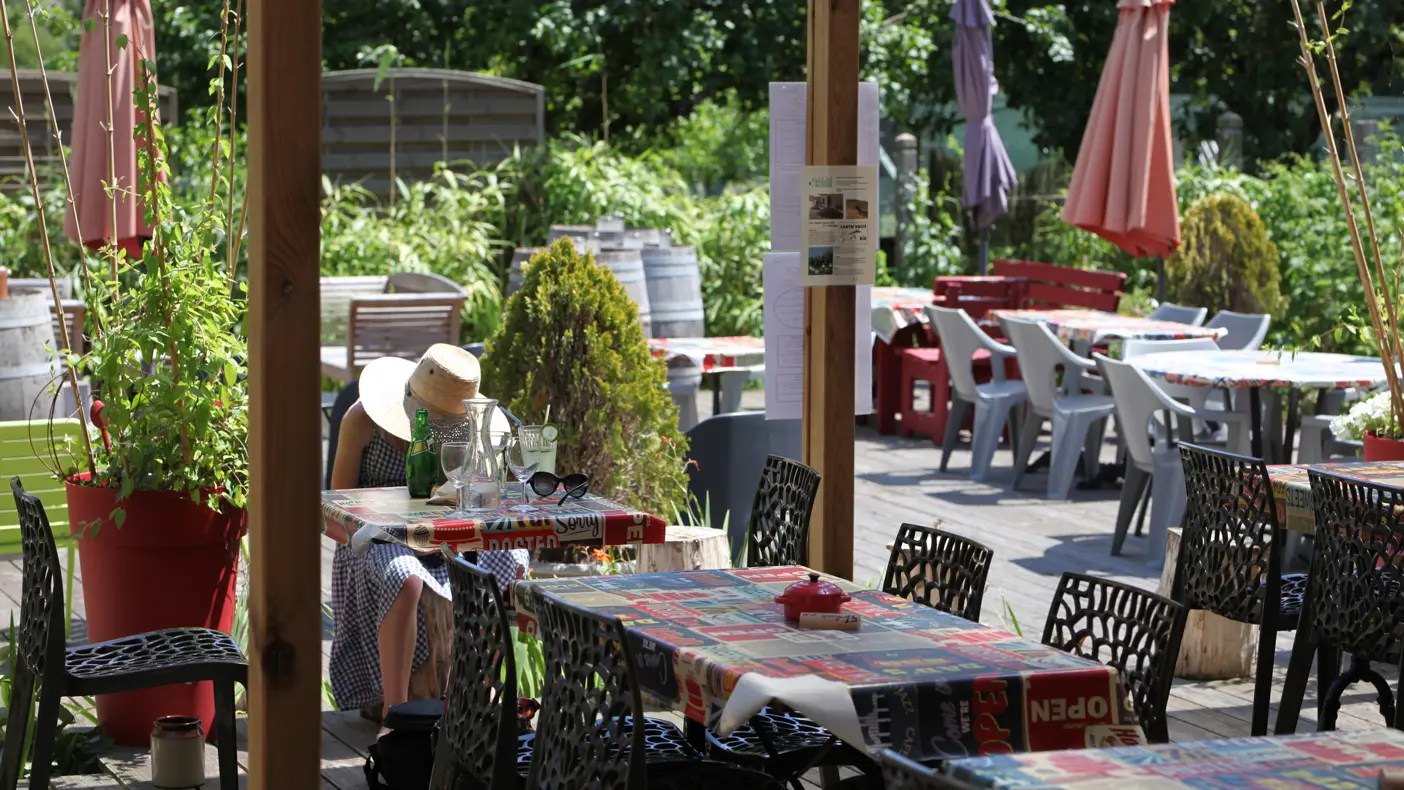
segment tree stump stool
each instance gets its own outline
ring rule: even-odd
[[[1203,610],[1191,610],[1188,616],[1174,675],[1182,678],[1202,680],[1230,679],[1251,677],[1254,673],[1259,626],[1237,622]],[[1165,561],[1157,592],[1166,597],[1171,597],[1182,532],[1178,526],[1168,530]]]
[[[706,527],[668,526],[666,530],[666,542],[661,544],[644,544],[639,546],[637,566],[637,573],[672,571],[714,569],[726,569],[732,566],[728,535],[726,531]]]

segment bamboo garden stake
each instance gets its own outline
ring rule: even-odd
[[[1327,155],[1343,209],[1360,280],[1365,292],[1365,300],[1373,337],[1383,361],[1390,394],[1391,411],[1395,428],[1404,427],[1404,387],[1399,372],[1404,363],[1404,349],[1399,332],[1398,308],[1400,267],[1396,267],[1392,284],[1385,270],[1378,232],[1371,207],[1368,189],[1350,121],[1348,98],[1342,87],[1329,20],[1323,3],[1317,2],[1318,21],[1322,29],[1323,42],[1309,41],[1299,0],[1291,0],[1298,34],[1301,54],[1299,61],[1306,72],[1324,137]],[[1374,270],[1356,215],[1357,208],[1351,194],[1352,190],[1338,148],[1334,123],[1327,109],[1325,94],[1318,76],[1315,57],[1318,51],[1324,55],[1341,115],[1342,135],[1351,160],[1355,187],[1365,221]]]
[[[43,208],[43,203],[38,173],[34,163],[32,151],[28,135],[13,43],[13,35],[6,3],[0,1],[0,17],[6,42],[15,107],[12,112],[18,124],[28,174],[36,209],[41,246],[46,264],[50,287],[61,334],[68,338],[67,320],[62,308]],[[96,479],[96,466],[94,460],[76,372],[73,365],[65,363],[80,424],[82,439],[90,475]]]

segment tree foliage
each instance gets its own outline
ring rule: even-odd
[[[509,410],[528,422],[543,422],[549,406],[551,422],[560,428],[557,468],[559,474],[582,472],[590,476],[592,492],[653,513],[672,513],[687,507],[687,481],[681,461],[670,462],[686,449],[685,438],[677,429],[677,410],[667,393],[665,364],[649,352],[638,318],[638,310],[609,269],[596,265],[592,255],[581,256],[570,240],[564,238],[530,260],[522,289],[508,298],[503,326],[487,343],[483,360],[484,390],[495,394]]]
[[[1307,153],[1320,133],[1298,59],[1298,48],[1290,4],[1230,0],[1176,4],[1170,14],[1171,92],[1190,96],[1189,110],[1175,121],[1189,139],[1213,138],[1217,116],[1230,109],[1244,118],[1244,150],[1250,160],[1272,160],[1289,153]],[[1118,20],[1116,3],[1103,0],[1073,0],[1065,4],[1065,18],[1051,21],[1066,34],[1072,48],[1067,59],[1050,58],[1028,27],[1002,24],[996,27],[995,69],[1011,106],[1022,109],[1034,123],[1037,141],[1049,151],[1062,151],[1070,160],[1076,155]],[[1404,86],[1404,63],[1395,53],[1404,35],[1404,4],[1367,0],[1355,3],[1345,14],[1349,46],[1337,45],[1345,91],[1356,94],[1397,95]],[[1027,17],[1041,7],[1041,0],[1008,0],[1008,10]],[[1330,1],[1327,9],[1336,13],[1342,4]]]

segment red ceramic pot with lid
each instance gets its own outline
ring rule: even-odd
[[[853,599],[837,585],[820,579],[820,573],[810,572],[808,581],[802,581],[789,585],[783,593],[775,598],[775,602],[783,605],[785,619],[798,621],[803,613],[828,613],[835,614],[841,611],[843,604]]]

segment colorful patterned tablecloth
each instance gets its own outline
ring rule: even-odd
[[[1108,340],[1172,340],[1204,337],[1217,338],[1226,333],[1227,329],[1206,327],[1100,311],[1073,309],[1056,309],[1052,310],[991,310],[992,316],[1044,322],[1059,337],[1067,341],[1095,344]]]
[[[714,725],[739,678],[750,671],[773,677],[818,676],[848,685],[866,742],[922,759],[1145,742],[1117,670],[991,628],[828,576],[854,597],[844,610],[863,616],[859,632],[803,630],[786,621],[774,597],[811,571],[800,567],[774,568],[682,572],[518,582],[513,593],[521,626],[532,633],[542,591],[622,619],[632,640],[643,687],[697,721]]]
[[[404,544],[416,549],[433,549],[448,545],[455,551],[555,548],[564,545],[611,545],[665,542],[665,523],[661,518],[625,507],[612,501],[591,495],[556,505],[556,499],[531,501],[532,509],[521,513],[508,510],[521,502],[514,485],[497,512],[484,517],[456,519],[444,518],[453,509],[410,498],[406,487],[322,491],[322,510],[326,524],[340,524],[350,536],[353,547],[367,545],[373,538]]]
[[[1356,461],[1305,465],[1276,465],[1268,467],[1268,474],[1272,484],[1280,522],[1288,529],[1309,534],[1315,531],[1314,512],[1308,470],[1312,468],[1337,474],[1363,482],[1404,488],[1404,462],[1370,462]]]
[[[884,287],[873,287],[871,293],[872,317],[873,331],[885,342],[890,342],[898,331],[905,327],[926,322],[924,307],[933,304],[933,292],[928,288]]]
[[[980,788],[1063,788],[1070,790],[1232,790],[1306,788],[1373,790],[1379,787],[1378,774],[1382,768],[1404,768],[1404,731],[1379,729],[1277,737],[1240,738],[1120,748],[981,757],[952,761],[945,771]]]
[[[765,360],[764,338],[745,336],[693,338],[649,338],[648,343],[655,356],[662,356],[671,362],[676,359],[686,359],[706,373],[717,373],[763,369]]]
[[[1225,388],[1288,387],[1319,389],[1374,388],[1386,382],[1384,366],[1379,358],[1312,352],[1259,351],[1164,352],[1139,356],[1129,361],[1150,376],[1160,378],[1172,384]]]

